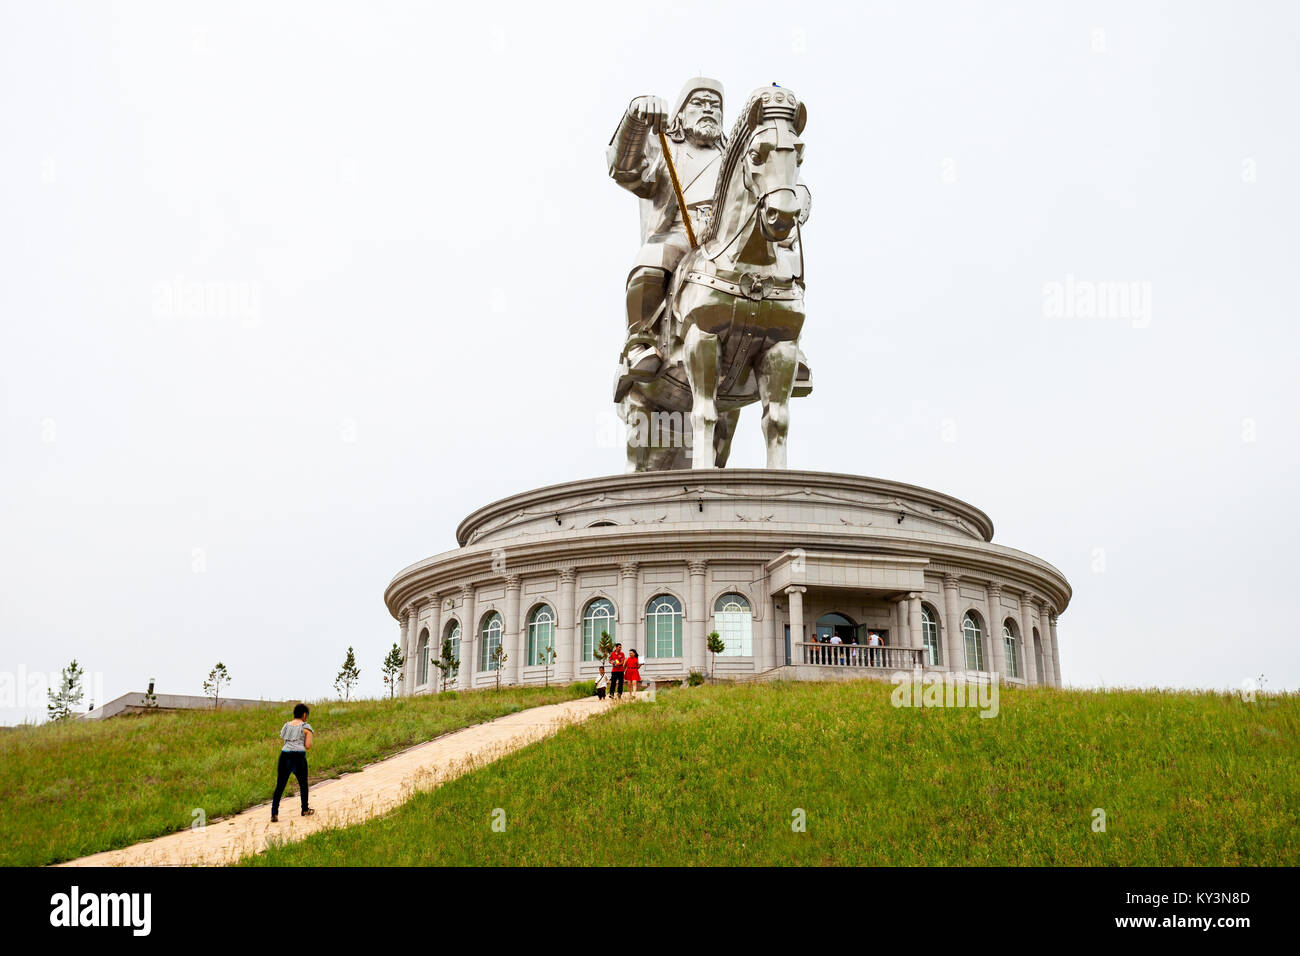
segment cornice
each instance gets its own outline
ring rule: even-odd
[[[981,587],[992,577],[1015,592],[1032,591],[1060,613],[1068,604],[1073,592],[1061,572],[1045,561],[1005,546],[943,536],[879,529],[870,535],[821,525],[748,525],[741,529],[730,523],[713,525],[694,523],[608,527],[559,532],[527,538],[509,549],[512,573],[523,576],[570,567],[579,572],[595,569],[630,572],[629,565],[685,564],[692,560],[753,562],[761,566],[791,548],[929,559],[931,573],[953,572]],[[491,582],[504,582],[504,575],[492,569],[493,554],[501,549],[487,542],[432,557],[402,570],[389,584],[384,597],[391,614],[432,592]]]
[[[971,523],[987,542],[992,540],[994,529],[992,521],[986,513],[962,500],[931,489],[889,480],[841,473],[764,469],[724,469],[702,470],[685,470],[623,474],[563,483],[530,490],[490,503],[467,516],[457,528],[456,541],[463,547],[479,529],[513,515],[547,512],[557,499],[609,495],[613,504],[629,504],[623,495],[647,495],[646,503],[656,500],[687,500],[744,485],[752,485],[759,489],[754,498],[779,497],[799,492],[847,492],[904,499],[947,511]],[[570,532],[587,529],[570,528]]]

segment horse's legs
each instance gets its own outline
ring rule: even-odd
[[[714,454],[716,467],[722,468],[726,466],[740,413],[740,409],[731,410],[720,414],[714,438]]]
[[[716,403],[720,349],[718,336],[701,330],[698,326],[691,325],[684,338],[683,349],[684,366],[692,392],[693,402],[691,415],[692,435],[692,468],[699,469],[714,467],[714,433],[718,418]]]
[[[760,399],[762,403],[762,428],[767,447],[767,468],[785,469],[787,465],[787,439],[789,423],[789,404],[798,362],[797,344],[793,342],[781,342],[769,348],[758,363],[756,376]]]
[[[626,429],[626,464],[625,471],[629,473],[648,470],[649,449],[648,444],[648,431],[649,419],[646,407],[629,395],[620,406]]]

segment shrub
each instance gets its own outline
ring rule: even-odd
[[[699,686],[705,683],[706,679],[705,675],[695,670],[690,670],[688,677],[687,684],[692,687]]]

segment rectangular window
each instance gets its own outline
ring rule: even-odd
[[[720,656],[730,656],[753,657],[752,623],[754,618],[748,610],[743,611],[720,611],[716,613],[714,627],[726,647]]]
[[[1020,676],[1016,642],[1013,637],[1004,637],[1008,671],[1009,676],[1019,678]]]
[[[647,616],[647,657],[664,658],[682,656],[682,618],[680,614],[655,614]]]
[[[592,661],[596,660],[595,653],[599,645],[601,633],[607,631],[612,641],[617,642],[615,620],[601,617],[585,619],[583,625],[583,661]]]
[[[483,653],[482,670],[493,671],[499,669],[499,663],[495,657],[495,650],[501,646],[502,639],[500,631],[489,631],[485,636],[483,642]]]

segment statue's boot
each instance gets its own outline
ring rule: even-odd
[[[792,398],[805,397],[813,391],[813,380],[811,370],[804,354],[800,348],[797,354],[798,359],[797,368],[792,390]]]
[[[615,387],[614,402],[621,402],[634,383],[652,380],[662,369],[663,357],[658,348],[654,328],[655,322],[665,303],[669,276],[665,270],[652,267],[641,267],[634,270],[628,279],[626,297],[628,328],[628,335],[621,357],[620,374]]]

